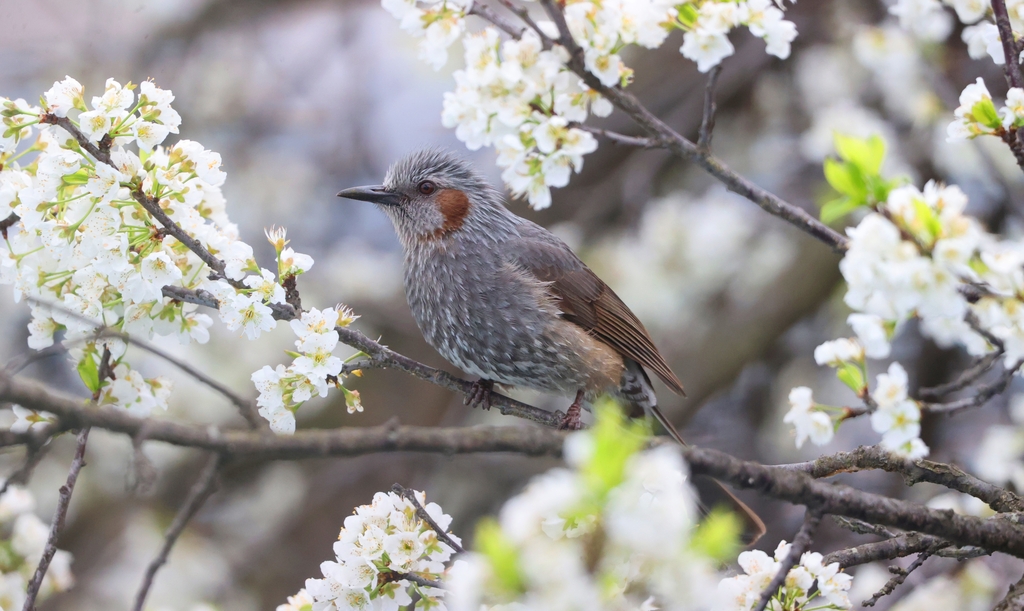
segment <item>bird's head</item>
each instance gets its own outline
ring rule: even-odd
[[[486,209],[502,208],[501,195],[465,161],[448,152],[436,149],[428,149],[408,155],[391,166],[382,185],[357,187],[340,191],[338,197],[373,202],[390,217],[403,244],[408,247],[419,243],[435,241],[456,236],[472,219],[486,216]]]

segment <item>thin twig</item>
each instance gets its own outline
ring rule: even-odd
[[[823,223],[801,208],[785,201],[755,184],[730,168],[718,159],[678,133],[647,109],[636,97],[619,87],[608,87],[586,69],[581,48],[572,38],[560,6],[555,0],[542,0],[543,6],[558,28],[560,35],[557,42],[569,51],[570,58],[567,64],[570,69],[583,79],[587,86],[599,93],[628,115],[645,131],[652,137],[663,140],[665,148],[677,156],[694,162],[727,186],[731,190],[759,205],[766,211],[787,221],[806,233],[830,246],[835,252],[844,252],[848,244],[847,238]],[[476,14],[489,18],[487,10]],[[513,26],[510,33],[514,36],[517,29]],[[491,22],[505,29],[500,22]]]
[[[1003,599],[993,607],[992,611],[1019,611],[1024,605],[1021,599],[1024,598],[1024,576],[1019,580],[1011,585],[1007,593]]]
[[[474,383],[421,363],[394,351],[353,328],[337,326],[336,330],[342,343],[361,350],[377,368],[387,368],[400,370],[441,387],[466,395],[473,391]],[[490,405],[498,409],[500,413],[525,419],[552,428],[558,428],[564,415],[561,411],[547,411],[512,399],[492,390],[490,397]],[[179,287],[164,287],[164,294],[186,301],[203,305],[216,309],[219,305],[212,295],[204,296],[202,291],[193,291]],[[290,320],[296,317],[295,310],[286,304],[278,304],[278,308],[273,311],[274,318],[280,320]]]
[[[416,515],[425,522],[436,532],[438,539],[446,544],[458,553],[464,553],[465,551],[459,543],[453,540],[445,530],[441,528],[425,510],[416,497],[414,491],[405,488],[396,482],[392,487],[392,491],[410,501],[416,507]]]
[[[547,36],[540,28],[532,18],[527,8],[518,6],[509,0],[498,0],[500,4],[520,18],[529,28],[538,34],[542,41],[546,40],[550,41]]]
[[[913,461],[885,450],[877,446],[863,446],[851,452],[842,452],[821,457],[815,461],[793,465],[787,465],[786,468],[805,472],[816,478],[829,477],[838,473],[869,469],[878,469],[902,475],[908,487],[923,482],[937,484],[975,497],[987,503],[997,512],[1024,512],[1024,499],[1013,492],[986,482],[965,472],[956,466],[924,460]]]
[[[109,152],[100,148],[89,140],[84,134],[72,121],[69,117],[58,117],[51,113],[45,113],[40,118],[40,123],[45,124],[56,125],[62,128],[74,137],[82,149],[86,151],[100,162],[113,167]]]
[[[867,607],[873,607],[881,598],[890,594],[900,585],[905,581],[910,574],[922,566],[924,563],[938,548],[932,549],[930,548],[919,553],[917,558],[906,570],[898,567],[890,567],[890,571],[895,573],[893,577],[877,592],[868,599],[862,602],[862,606]],[[948,543],[942,545],[948,545]]]
[[[99,322],[67,309],[61,304],[27,296],[27,301],[58,312],[94,326],[95,332],[91,339],[98,340],[109,338],[118,339],[150,353],[170,363],[195,379],[221,394],[234,404],[251,428],[267,428],[267,424],[258,414],[251,401],[245,399],[221,383],[190,364],[174,356],[146,341],[109,327]]]
[[[7,240],[7,230],[19,221],[20,221],[20,216],[12,212],[9,216],[0,221],[0,236]]]
[[[77,437],[77,444],[75,453],[66,482],[59,490],[58,502],[43,553],[35,572],[27,588],[23,611],[33,611],[35,607],[35,601],[51,561],[57,551],[56,542],[59,535],[63,528],[71,497],[81,469],[85,464],[84,457],[90,428],[82,428]]]
[[[935,400],[941,399],[955,392],[965,389],[979,379],[993,367],[1002,356],[1002,352],[996,351],[990,353],[979,359],[970,367],[964,371],[953,381],[931,387],[919,388],[918,395],[921,399]]]
[[[403,573],[399,572],[394,574],[393,577],[390,581],[396,581],[407,580],[420,586],[441,589],[445,587],[439,582],[422,577],[413,573]]]
[[[830,553],[823,560],[824,565],[839,563],[841,568],[848,568],[873,562],[904,557],[936,547],[943,539],[915,532],[908,532],[877,542],[868,543]],[[964,560],[989,555],[989,551],[976,547],[969,546],[961,548],[941,549],[934,555],[960,560]]]
[[[1015,373],[1024,365],[1024,359],[1020,359],[1012,366],[1004,370],[997,379],[990,383],[976,387],[970,397],[946,403],[922,403],[921,408],[924,412],[948,415],[981,406],[990,399],[1006,390],[1013,378]]]
[[[157,572],[167,561],[172,548],[188,523],[195,515],[210,496],[216,491],[218,471],[222,463],[222,457],[214,453],[208,460],[199,477],[190,490],[185,500],[165,533],[163,546],[158,554],[151,562],[147,568],[132,607],[133,611],[142,611],[144,604]]]
[[[4,495],[12,484],[19,485],[23,485],[27,484],[35,468],[46,455],[51,445],[48,443],[50,439],[48,435],[42,443],[34,443],[26,445],[26,456],[24,461],[21,466],[8,477],[0,488],[0,498]]]
[[[1019,55],[1006,5],[1005,0],[992,0],[991,5],[1005,56],[1004,69],[1007,86],[1019,88],[1022,86],[1019,65]]]
[[[615,144],[619,144],[649,149],[654,148],[664,148],[664,143],[655,138],[631,136],[599,128],[588,126],[584,124],[574,124],[575,127],[607,139]]]
[[[789,552],[779,565],[777,572],[767,587],[763,590],[758,604],[754,607],[754,611],[764,611],[771,600],[784,584],[790,570],[798,563],[801,556],[809,547],[813,540],[814,533],[822,519],[822,514],[808,507],[803,524],[791,543]]]
[[[710,148],[715,121],[716,106],[715,97],[715,89],[717,81],[722,69],[722,64],[718,64],[712,68],[708,76],[705,92],[703,116],[698,139],[697,146],[699,150],[706,154],[710,152]]]

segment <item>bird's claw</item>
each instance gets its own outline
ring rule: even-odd
[[[582,430],[583,426],[581,419],[581,408],[578,402],[574,402],[568,409],[558,427],[559,430],[568,430],[573,431]]]
[[[473,382],[472,387],[465,397],[464,404],[474,408],[479,407],[484,410],[489,410],[491,407],[491,401],[490,397],[494,386],[494,381],[484,379],[480,379]]]

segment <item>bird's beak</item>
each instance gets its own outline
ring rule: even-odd
[[[402,203],[402,195],[388,190],[383,186],[377,185],[375,186],[369,186],[355,187],[343,190],[337,194],[340,197],[356,200],[371,202],[384,205],[397,205]]]

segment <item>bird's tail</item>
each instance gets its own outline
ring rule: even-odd
[[[620,392],[633,408],[631,417],[640,417],[643,413],[654,418],[676,442],[685,447],[687,444],[680,434],[657,405],[657,399],[649,378],[640,365],[634,361],[627,359]],[[762,519],[754,511],[718,480],[711,479],[723,491],[733,506],[743,515],[752,538],[746,543],[751,546],[766,533],[766,527]]]

